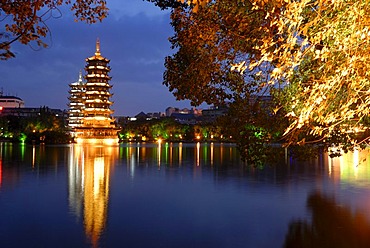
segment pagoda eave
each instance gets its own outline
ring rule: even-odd
[[[86,62],[91,61],[98,60],[102,61],[106,61],[108,64],[110,61],[110,60],[101,56],[101,55],[95,55],[86,59]]]

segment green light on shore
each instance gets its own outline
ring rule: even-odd
[[[22,133],[21,132],[19,139],[19,140],[21,143],[25,143],[27,137],[26,134]]]

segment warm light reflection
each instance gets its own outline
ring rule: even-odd
[[[183,165],[182,164],[182,155],[183,145],[181,141],[179,144],[179,166]]]
[[[210,146],[210,162],[211,166],[213,166],[213,162],[214,152],[214,143],[212,142]]]
[[[328,158],[328,170],[329,178],[332,174],[332,168],[333,164],[332,160],[333,160],[329,155]]]
[[[202,164],[214,166],[221,165],[223,160],[229,161],[232,156],[235,156],[235,145],[229,145],[225,146],[224,144],[211,142],[212,143],[204,143],[198,142],[194,144],[185,143],[158,142],[154,144],[152,143],[145,144],[143,143],[132,142],[121,144],[119,148],[119,158],[127,163],[127,172],[134,178],[135,172],[141,165],[148,163],[146,161],[153,159],[158,169],[162,169],[163,165],[173,167],[180,167],[184,165],[184,161],[192,161],[192,164],[196,167],[200,167]]]
[[[77,218],[83,217],[86,235],[91,242],[93,247],[98,247],[98,241],[105,227],[107,217],[109,192],[110,171],[114,160],[117,156],[118,152],[118,147],[96,146],[71,145],[68,170],[69,188],[69,203],[71,211],[75,214]]]
[[[161,162],[161,139],[158,139],[158,150],[157,148],[158,152],[157,157],[158,168],[160,168]]]
[[[200,166],[200,142],[197,142],[196,147],[196,165],[199,166]]]
[[[36,157],[36,150],[35,145],[33,145],[32,150],[32,166],[34,169]]]
[[[368,179],[370,176],[370,149],[361,150],[357,150],[357,149],[352,152],[344,153],[339,157],[331,158],[327,155],[328,163],[328,174],[335,180],[339,180],[343,183],[355,184],[359,186],[363,185],[366,186],[368,185]]]
[[[104,158],[102,157],[95,157],[94,160],[93,183],[93,191],[94,199],[95,199],[99,196],[99,192],[102,190],[100,186],[101,186],[104,180]]]
[[[353,152],[353,164],[354,174],[357,179],[358,176],[359,160],[359,150],[357,149],[356,148]]]
[[[173,159],[173,145],[171,142],[169,149],[169,162],[172,167]]]
[[[118,136],[117,138],[76,138],[76,140],[75,140],[77,144],[96,144],[109,145],[107,146],[118,144],[119,140]]]
[[[83,163],[84,165],[83,156],[83,150],[81,146],[74,146],[72,145],[70,149],[68,167],[68,199],[70,210],[75,214],[77,218],[81,217],[82,210],[83,196],[83,188],[84,182],[83,173]]]

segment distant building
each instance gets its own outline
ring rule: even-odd
[[[146,120],[159,119],[166,116],[165,115],[165,114],[161,112],[156,112],[150,113],[152,112],[146,113],[145,113],[142,111],[130,119],[132,121],[140,120],[141,121]]]
[[[36,117],[44,113],[50,114],[61,118],[64,119],[67,117],[67,113],[65,110],[57,109],[52,109],[48,107],[30,108],[20,108],[16,107],[18,108],[5,108],[0,111],[0,116],[9,116],[28,117]]]
[[[192,108],[190,112],[191,113],[195,115],[196,116],[202,116],[202,111],[204,110],[200,109]]]
[[[193,114],[174,113],[173,114],[172,112],[171,118],[174,118],[176,122],[183,124],[186,124],[193,125],[197,123],[197,116],[196,116]]]
[[[25,107],[25,103],[24,102],[21,98],[14,96],[4,96],[2,92],[0,92],[0,116],[6,116],[29,117],[35,117],[39,116],[43,114],[48,114],[53,115],[64,120],[67,118],[67,113],[65,110],[57,109],[52,109],[48,107],[45,106],[41,107]]]
[[[216,106],[209,109],[204,109],[202,112],[202,120],[207,122],[211,122],[215,121],[218,117],[224,116],[228,111],[228,107],[224,106]]]
[[[136,120],[146,120],[148,117],[148,115],[143,112],[141,112],[136,115],[135,116]]]
[[[145,114],[149,117],[147,118],[154,119],[158,119],[165,116],[162,112],[152,112],[154,113],[149,113]]]
[[[174,113],[188,114],[190,113],[189,109],[185,108],[181,109],[173,107],[169,107],[165,110],[165,114],[168,118],[169,117]]]
[[[3,96],[1,92],[0,95],[0,108],[23,108],[25,105],[24,101],[20,98],[15,96]]]

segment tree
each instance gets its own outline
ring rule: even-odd
[[[254,72],[241,74],[230,71],[232,65],[240,62],[242,58],[249,56],[254,58],[260,56],[260,50],[252,48],[257,44],[259,38],[265,36],[264,32],[257,29],[262,25],[266,25],[262,12],[252,10],[253,4],[242,4],[237,1],[216,1],[204,8],[200,8],[194,13],[192,8],[180,7],[173,11],[171,17],[175,33],[170,39],[173,48],[177,50],[174,55],[166,57],[165,62],[166,70],[164,74],[164,83],[179,100],[189,99],[193,105],[198,105],[204,102],[217,105],[240,98],[245,98],[253,94],[261,93],[266,89],[264,74],[258,74]],[[263,71],[271,69],[263,65],[258,68]]]
[[[171,16],[175,34],[170,40],[177,53],[166,58],[165,64],[167,69],[164,75],[164,82],[178,99],[190,99],[194,105],[202,102],[215,103],[226,100],[234,102],[238,99],[248,99],[253,94],[261,94],[264,90],[273,91],[272,95],[290,97],[286,99],[277,98],[280,105],[276,106],[275,111],[286,111],[290,122],[285,131],[285,137],[288,144],[304,144],[309,136],[310,142],[331,142],[353,146],[367,140],[368,136],[359,137],[357,131],[365,129],[364,125],[370,111],[370,69],[370,32],[369,21],[370,1],[324,0],[277,0],[273,1],[259,0],[249,0],[229,1],[225,0],[207,1],[191,0],[173,9]],[[230,69],[241,73],[241,75],[231,74]],[[277,94],[277,88],[283,89]]]
[[[31,42],[35,42],[37,47],[47,47],[47,44],[42,40],[50,31],[46,23],[48,19],[61,15],[59,8],[63,5],[70,5],[70,8],[74,13],[76,21],[84,21],[90,24],[104,19],[108,13],[105,0],[35,0],[31,1],[15,0],[0,0],[0,21],[2,28],[0,31],[0,60],[6,60],[16,56],[11,50],[11,46],[15,41],[19,41],[22,44],[28,44]]]
[[[275,13],[274,6],[267,7],[263,10],[257,10],[251,2],[245,1],[232,1],[221,0],[212,2],[204,1],[198,6],[196,0],[190,5],[181,5],[172,10],[171,19],[176,34],[169,39],[176,52],[172,55],[165,58],[166,69],[163,84],[168,86],[178,100],[189,99],[194,106],[198,105],[204,102],[218,106],[230,103],[230,114],[224,122],[226,129],[232,138],[236,140],[243,157],[250,163],[257,164],[257,159],[248,160],[251,157],[260,157],[265,143],[271,141],[274,134],[273,128],[264,129],[265,125],[278,122],[272,121],[276,116],[270,107],[261,108],[259,103],[263,95],[269,94],[271,86],[267,84],[269,74],[274,68],[272,63],[266,63],[255,66],[254,70],[244,70],[240,74],[236,69],[241,69],[240,62],[243,66],[255,64],[262,56],[261,51],[257,48],[260,44],[262,39],[267,39],[273,31],[269,29],[270,19],[265,17],[269,11]],[[261,131],[262,135],[254,136]],[[249,61],[245,62],[246,57]]]
[[[266,56],[258,62],[263,63],[275,55],[279,54],[279,62],[271,75],[271,81],[282,80],[295,85],[300,89],[291,99],[291,104],[284,106],[289,109],[288,116],[291,122],[285,134],[294,139],[302,132],[317,136],[320,140],[329,139],[336,134],[343,138],[342,143],[358,144],[366,140],[359,140],[357,135],[353,135],[353,131],[363,129],[364,120],[369,114],[370,94],[369,67],[368,63],[370,43],[369,15],[365,14],[370,10],[370,1],[347,1],[343,0],[333,1],[326,0],[316,1],[303,1],[288,1],[279,17],[275,18],[273,24],[278,27],[278,35],[284,37],[284,41],[277,46],[274,42],[266,42],[261,48]]]

